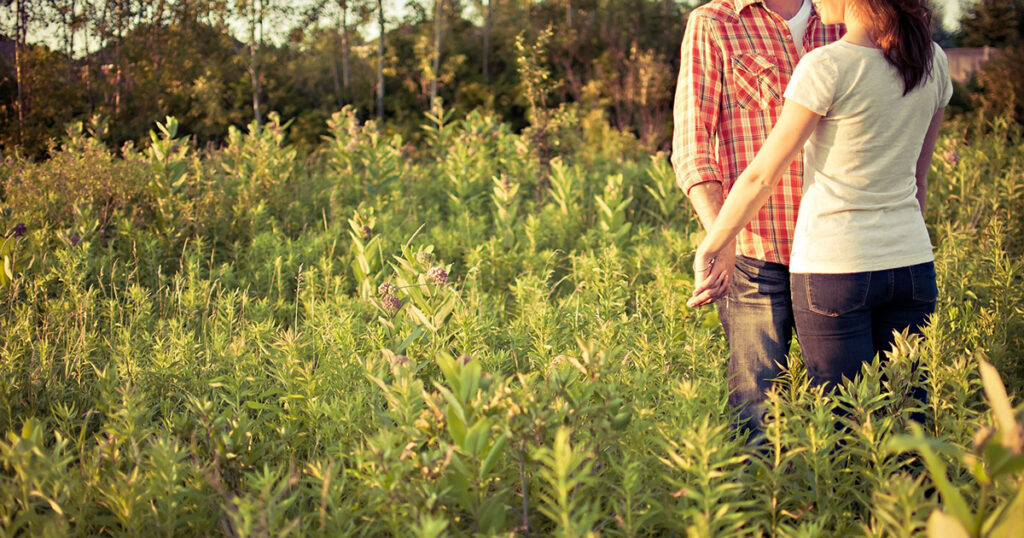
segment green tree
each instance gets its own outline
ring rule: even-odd
[[[962,34],[961,45],[971,47],[991,46],[1000,47],[1020,43],[1024,30],[1024,0],[978,0],[967,9],[960,22]]]

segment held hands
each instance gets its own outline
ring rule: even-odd
[[[735,261],[735,242],[731,242],[718,253],[709,252],[703,243],[697,250],[694,262],[694,291],[687,303],[687,307],[694,308],[711,304],[726,294],[731,283]]]

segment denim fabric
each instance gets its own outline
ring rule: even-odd
[[[729,402],[743,424],[751,430],[752,437],[757,438],[762,428],[763,402],[772,382],[780,373],[780,364],[785,366],[793,332],[794,320],[791,305],[789,272],[787,266],[737,255],[733,280],[727,295],[717,302],[719,315],[729,343],[730,353],[728,369],[730,395]]]
[[[842,274],[791,274],[791,281],[796,329],[809,379],[814,383],[833,386],[844,377],[852,379],[858,374],[863,363],[871,361],[876,354],[883,354],[889,350],[894,340],[893,332],[909,328],[911,333],[918,333],[934,311],[938,294],[934,264],[929,263],[878,271]]]

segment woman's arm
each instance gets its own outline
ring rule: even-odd
[[[917,198],[923,215],[925,210],[927,194],[927,175],[930,167],[944,112],[944,108],[940,108],[934,115],[926,133],[916,167]]]
[[[778,121],[771,131],[762,147],[731,188],[721,209],[706,237],[698,249],[694,263],[696,288],[688,304],[689,307],[702,306],[712,302],[707,291],[715,286],[725,276],[721,273],[727,268],[714,266],[714,261],[725,247],[731,243],[736,235],[756,214],[771,195],[780,178],[796,157],[822,117],[792,100],[787,100]]]

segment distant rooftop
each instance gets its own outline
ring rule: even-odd
[[[948,59],[949,69],[951,78],[959,82],[964,83],[968,81],[974,73],[981,69],[983,65],[998,55],[999,49],[991,47],[983,47],[981,48],[952,48],[945,51]]]

